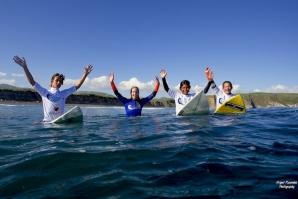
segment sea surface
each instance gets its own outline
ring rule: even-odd
[[[143,117],[127,118],[123,107],[81,107],[85,117],[83,122],[60,125],[48,124],[32,124],[43,119],[43,111],[42,106],[23,105],[0,105],[0,198],[183,198],[298,198],[298,108],[266,108],[248,109],[245,115],[217,115],[210,111],[210,115],[190,117],[176,117],[174,108],[143,108]],[[67,106],[68,111],[73,106]]]

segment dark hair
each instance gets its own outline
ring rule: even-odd
[[[189,88],[191,88],[190,83],[188,80],[182,80],[180,84],[180,90],[181,88],[185,83]]]
[[[140,105],[140,99],[139,96],[136,100],[137,104]],[[132,93],[132,89],[134,88],[138,88],[137,89],[139,93],[139,88],[135,86],[135,87],[132,87],[130,91],[130,95]],[[131,97],[131,99],[132,99],[132,98]]]
[[[63,82],[65,78],[66,77],[62,74],[56,73],[52,76],[51,81],[52,82],[55,78],[56,77],[60,77],[62,80],[61,85],[63,85]]]
[[[227,83],[229,83],[232,90],[233,87],[232,84],[230,81],[224,81],[222,85],[222,88],[224,88],[224,84]]]

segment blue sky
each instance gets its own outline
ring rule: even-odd
[[[36,81],[45,88],[49,88],[51,76],[57,72],[65,74],[66,80],[62,88],[67,88],[73,85],[83,75],[83,67],[89,63],[93,63],[94,69],[80,90],[112,93],[108,78],[109,72],[114,71],[115,75],[115,82],[119,92],[128,97],[131,86],[139,86],[141,97],[151,93],[155,85],[154,76],[160,77],[159,72],[162,68],[168,72],[167,81],[170,88],[176,89],[181,80],[188,79],[191,83],[194,93],[205,87],[207,82],[204,71],[205,67],[210,66],[215,74],[215,82],[219,85],[226,80],[230,80],[234,86],[234,93],[243,93],[259,91],[266,92],[275,92],[298,93],[298,83],[297,79],[298,65],[298,1],[292,0],[192,0],[185,1],[167,0],[104,0],[40,0],[0,0],[0,82],[20,87],[31,87],[28,82],[21,67],[14,63],[12,59],[14,55],[25,56],[28,66]],[[162,86],[156,97],[168,97]]]

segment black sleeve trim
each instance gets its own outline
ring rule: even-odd
[[[120,95],[122,95],[117,91],[119,90],[114,90],[114,94],[118,97]]]
[[[204,89],[204,93],[207,93],[211,85],[212,85],[212,89],[213,88],[216,86],[213,80],[211,82],[210,80]]]
[[[169,88],[168,86],[165,78],[162,78],[163,85],[166,92],[168,92]]]

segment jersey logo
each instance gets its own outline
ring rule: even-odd
[[[57,111],[59,110],[59,107],[54,107],[54,110]]]
[[[184,103],[183,103],[181,98],[178,98],[178,103],[182,105],[184,105]]]
[[[219,98],[219,103],[222,104],[223,102],[223,98]]]
[[[46,96],[48,100],[54,103],[58,103],[61,99],[61,97],[59,96],[57,97],[50,94],[46,94],[48,95]],[[64,98],[63,99],[64,101]]]
[[[128,105],[128,109],[130,110],[139,109],[141,107],[137,106]]]

